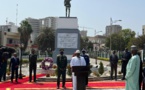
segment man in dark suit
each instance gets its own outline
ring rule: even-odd
[[[121,70],[123,74],[122,80],[125,80],[126,71],[126,67],[128,62],[131,57],[131,53],[127,51],[129,50],[126,48],[124,54],[123,52],[122,61],[122,70]]]
[[[19,58],[17,58],[17,54],[15,53],[13,54],[13,57],[11,58],[11,60],[10,60],[10,66],[9,66],[9,70],[11,70],[11,83],[13,83],[14,74],[16,74],[16,79],[15,80],[16,82],[18,82],[18,66],[19,66]],[[15,73],[14,73],[15,72]]]
[[[36,82],[36,75],[37,61],[37,55],[35,54],[35,50],[33,49],[31,50],[32,54],[29,55],[29,82],[33,81],[32,80],[32,70],[34,73],[34,82]]]
[[[111,81],[113,78],[113,71],[115,71],[115,80],[117,80],[117,69],[118,57],[116,54],[116,51],[113,51],[113,53],[110,57],[110,61],[111,71],[111,76],[110,74]]]
[[[62,74],[62,86],[65,90],[66,89],[65,85],[66,79],[66,72],[67,62],[67,58],[64,54],[64,49],[60,49],[60,53],[61,54],[57,55],[57,67],[58,71],[57,84],[57,89],[59,89],[60,81],[60,77]]]
[[[82,51],[82,58],[83,56],[86,62],[86,66],[90,67],[90,60],[88,55],[86,55],[86,50],[84,48]],[[88,84],[88,75],[86,78],[86,87]]]

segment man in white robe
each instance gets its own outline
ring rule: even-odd
[[[74,57],[72,57],[70,64],[71,68],[73,66],[86,66],[86,63],[84,57],[81,57],[80,55],[80,51],[78,50],[76,50],[75,54],[76,52],[76,56]],[[74,74],[74,72],[72,72],[73,86],[73,90],[77,90],[77,78]]]

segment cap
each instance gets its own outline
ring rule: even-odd
[[[76,53],[80,53],[80,50],[76,50],[75,54]]]
[[[59,51],[64,51],[64,49],[60,49]]]
[[[83,47],[82,52],[86,52],[86,51]]]
[[[137,47],[134,45],[132,45],[131,48],[131,50],[137,50]]]

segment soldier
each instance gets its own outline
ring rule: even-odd
[[[84,50],[83,48],[82,53],[83,54],[82,57],[84,57],[84,58],[86,62],[86,66],[88,66],[89,68],[90,64],[90,61],[89,56],[85,54],[86,52],[85,48]],[[88,75],[86,78],[86,87],[88,84]]]
[[[36,50],[32,49],[32,54],[29,55],[29,82],[31,82],[32,78],[32,70],[34,73],[34,82],[36,82],[36,75],[37,61],[37,54],[36,56],[35,51]]]
[[[57,55],[57,67],[58,71],[57,82],[57,89],[59,89],[60,81],[60,77],[62,74],[62,86],[65,90],[66,89],[65,85],[66,79],[66,72],[67,62],[67,58],[64,54],[64,49],[60,49],[60,53],[61,54]]]
[[[18,70],[19,62],[19,58],[17,58],[17,54],[15,53],[14,52],[12,59],[11,57],[10,63],[9,70],[11,70],[11,83],[13,83],[14,74],[15,74],[17,75],[15,75],[16,77],[15,81],[18,82],[17,80],[18,78]],[[14,72],[15,72],[16,73],[14,73]]]
[[[126,67],[128,62],[131,57],[131,53],[127,51],[129,50],[126,48],[124,53],[122,57],[122,71],[123,75],[122,80],[125,80],[126,71]]]

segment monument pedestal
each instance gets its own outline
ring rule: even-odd
[[[72,56],[77,49],[80,49],[80,31],[78,29],[78,21],[76,17],[60,17],[60,19],[59,17],[57,21],[56,19],[57,24],[57,28],[55,34],[55,51],[53,53],[53,58],[54,62],[56,62],[56,58],[59,53],[59,49],[63,48],[64,50],[64,54],[67,56],[68,62],[69,63],[72,57]]]

